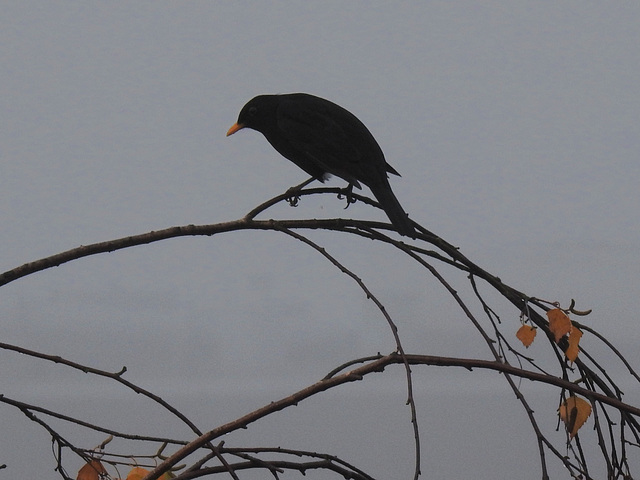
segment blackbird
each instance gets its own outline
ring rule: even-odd
[[[361,182],[370,189],[398,232],[403,235],[415,238],[414,227],[393,192],[389,183],[387,172],[400,176],[398,172],[386,162],[383,152],[370,132],[358,118],[344,108],[327,100],[303,93],[276,95],[260,95],[249,101],[241,110],[237,122],[227,132],[228,137],[244,127],[259,131],[279,153],[316,179],[323,182],[332,174],[346,180],[351,187],[361,188]]]

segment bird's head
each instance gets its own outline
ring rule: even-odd
[[[229,136],[244,128],[249,128],[264,133],[269,128],[273,128],[276,123],[275,118],[278,101],[278,96],[274,95],[260,95],[249,101],[241,110],[237,121],[228,131],[226,135]]]

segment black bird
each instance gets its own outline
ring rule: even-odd
[[[387,172],[400,176],[398,172],[386,162],[383,152],[370,132],[358,118],[344,108],[327,100],[303,93],[276,95],[260,95],[249,101],[241,110],[237,122],[227,132],[228,137],[244,127],[261,132],[275,149],[314,178],[323,182],[331,174],[340,177],[359,189],[362,182],[370,189],[399,233],[415,238],[414,227],[393,192],[389,183]]]

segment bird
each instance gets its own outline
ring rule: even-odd
[[[401,235],[415,238],[416,233],[413,224],[391,189],[387,173],[401,176],[386,160],[380,146],[365,125],[353,114],[344,108],[328,100],[305,93],[289,93],[291,94],[259,95],[250,100],[240,111],[237,121],[227,132],[227,137],[244,128],[248,128],[262,133],[275,150],[313,177],[309,181],[316,179],[323,182],[332,174],[348,182],[350,191],[353,187],[360,188],[362,183],[369,188],[395,228]]]

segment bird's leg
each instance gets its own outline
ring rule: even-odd
[[[289,188],[285,193],[286,197],[286,201],[293,207],[297,206],[300,198],[299,194],[300,190],[312,182],[316,180],[316,177],[311,177],[299,185],[297,185]]]
[[[347,201],[345,208],[346,209],[348,208],[350,204],[355,203],[356,203],[356,199],[352,196],[353,187],[354,185],[353,183],[349,183],[347,187],[345,187],[338,195],[338,199],[342,199],[343,194]]]

